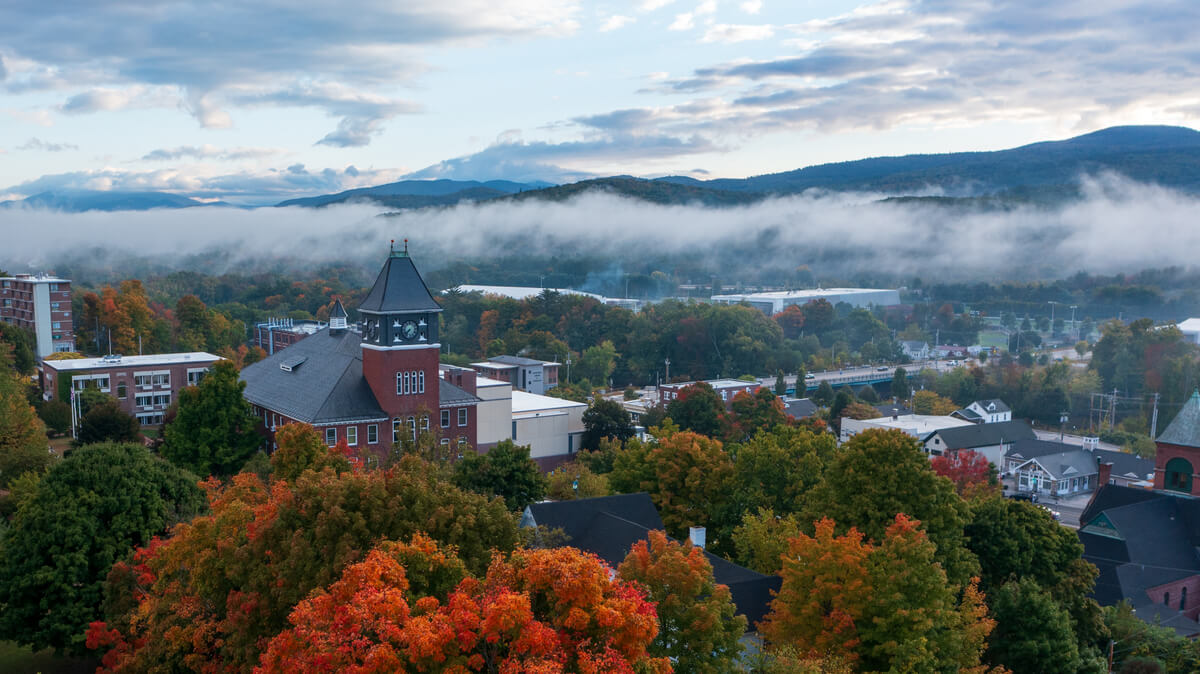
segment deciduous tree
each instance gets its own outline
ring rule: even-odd
[[[724,403],[711,386],[703,382],[699,382],[679,389],[678,396],[667,404],[667,416],[681,428],[714,438],[721,432],[721,419],[725,412]]]
[[[41,478],[30,501],[19,512],[3,540],[4,555],[0,559],[0,633],[6,639],[35,647],[80,653],[84,650],[83,635],[87,624],[100,617],[103,583],[112,564],[177,522],[189,518],[203,507],[203,497],[193,476],[152,455],[141,445],[108,443],[76,449]]]
[[[200,475],[228,475],[236,473],[265,440],[257,433],[258,419],[251,414],[249,404],[242,395],[246,384],[238,380],[238,372],[232,363],[223,360],[216,363],[198,386],[184,388],[179,393],[178,412],[174,421],[166,426],[162,455],[175,463]]]
[[[621,404],[613,400],[597,397],[583,414],[582,421],[585,429],[581,442],[583,449],[597,449],[602,439],[611,438],[623,443],[633,436],[634,431],[630,416]]]
[[[745,616],[737,616],[729,588],[715,583],[711,566],[700,548],[670,541],[662,531],[650,531],[647,540],[636,542],[618,569],[618,576],[623,580],[636,583],[645,588],[649,600],[655,602],[660,631],[648,649],[651,656],[671,659],[675,672],[723,674],[735,670],[735,664],[742,649],[739,642],[746,628]]]
[[[605,475],[593,473],[586,464],[571,462],[560,465],[547,475],[547,487],[546,496],[550,499],[557,501],[604,496],[609,494],[608,480]]]
[[[939,415],[937,416],[949,415],[959,408],[953,401],[943,397],[932,391],[918,391],[912,394],[912,409],[915,414],[928,415]]]
[[[987,658],[992,664],[1004,666],[1015,672],[1035,671],[1050,674],[1079,672],[1080,655],[1071,627],[1069,616],[1033,579],[1027,578],[1007,583],[996,591],[991,602],[991,609],[997,625],[989,640]]]
[[[340,453],[332,450],[326,444],[318,431],[309,424],[299,423],[289,423],[279,428],[275,435],[276,448],[270,457],[271,472],[274,479],[293,481],[307,470],[319,471],[326,467],[330,467],[338,471],[349,469],[351,463]]]
[[[123,411],[115,400],[107,399],[101,403],[92,406],[81,419],[76,445],[84,445],[105,442],[134,442],[140,437],[140,426],[135,418]]]
[[[950,479],[959,495],[965,497],[980,497],[999,492],[999,484],[994,469],[983,454],[969,449],[964,449],[945,455],[932,457],[930,464],[935,473]]]
[[[528,505],[544,498],[546,491],[546,480],[535,462],[531,459],[529,446],[516,444],[507,438],[485,454],[468,453],[454,465],[453,481],[458,487],[489,496],[502,497],[510,510],[522,510]]]
[[[49,452],[45,426],[31,405],[27,402],[26,391],[28,384],[9,365],[11,358],[6,344],[0,344],[0,488],[7,487],[9,483],[23,473],[29,471],[39,472],[51,463],[53,457]]]

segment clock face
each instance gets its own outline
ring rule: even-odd
[[[417,336],[418,328],[417,324],[411,320],[403,324],[402,329],[402,334],[404,338],[409,340],[413,339]]]

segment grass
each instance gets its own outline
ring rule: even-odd
[[[99,665],[99,661],[89,658],[79,658],[63,656],[56,656],[49,650],[34,653],[29,647],[22,647],[12,642],[0,642],[0,672],[15,674],[82,674],[94,672]]]
[[[1006,333],[1001,331],[981,331],[979,334],[979,345],[986,347],[994,347],[1004,349],[1008,349],[1008,337]]]
[[[72,438],[68,435],[67,436],[50,438],[49,443],[50,449],[60,457],[62,457],[67,450],[71,449]]]

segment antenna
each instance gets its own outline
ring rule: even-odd
[[[408,253],[408,240],[406,237],[404,240],[404,253],[407,257]]]
[[[389,253],[394,253],[394,239],[391,239],[390,242],[389,249]]]

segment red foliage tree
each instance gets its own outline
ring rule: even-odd
[[[949,478],[954,484],[959,496],[969,496],[996,489],[993,477],[991,465],[984,455],[973,450],[965,449],[947,455],[932,457],[931,467],[938,474]]]

